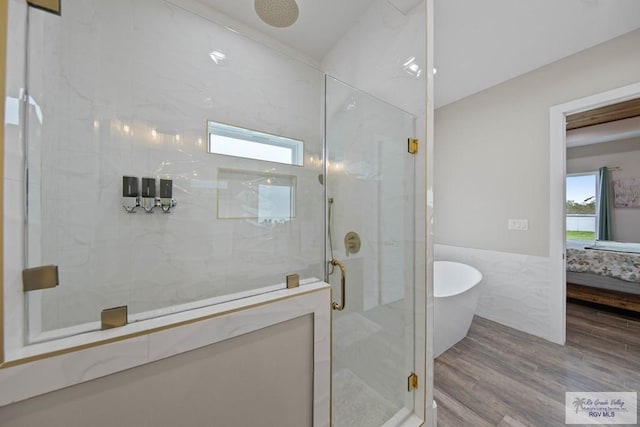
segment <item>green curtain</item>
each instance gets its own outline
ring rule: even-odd
[[[596,238],[599,240],[613,240],[612,225],[611,209],[610,192],[609,175],[607,167],[601,167],[599,171],[598,194],[597,198],[599,206],[598,209],[598,229]]]

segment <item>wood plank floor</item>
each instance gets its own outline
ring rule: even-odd
[[[481,427],[485,426],[520,427],[565,426],[565,391],[640,391],[640,317],[635,313],[619,314],[580,304],[567,303],[567,344],[561,346],[476,316],[467,337],[435,360],[435,398],[438,405],[438,427]]]

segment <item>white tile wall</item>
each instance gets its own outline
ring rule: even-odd
[[[426,37],[425,33],[426,17],[426,1],[420,1],[404,15],[385,0],[375,0],[370,7],[325,57],[322,62],[322,67],[329,74],[419,117],[425,114],[426,104],[424,95],[426,91]],[[410,62],[412,57],[414,64],[420,68],[422,73],[418,76],[404,65]]]
[[[59,264],[61,287],[42,294],[43,331],[97,320],[101,309],[126,303],[132,313],[197,299],[283,282],[285,274],[300,273],[301,277],[322,277],[323,225],[323,189],[318,180],[319,163],[309,161],[322,155],[323,115],[322,111],[323,73],[170,3],[151,1],[102,2],[95,0],[68,7],[60,18],[40,11],[31,11],[30,94],[43,113],[41,122],[34,106],[30,110],[30,265]],[[297,218],[286,224],[265,226],[252,219],[217,219],[217,167],[297,176]],[[206,123],[208,119],[305,140],[305,168],[206,154]],[[178,206],[169,214],[139,212],[129,215],[119,206],[123,175],[172,178]],[[228,55],[225,64],[215,64],[208,54],[215,49]]]
[[[551,314],[549,305],[550,263],[549,258],[443,245],[437,244],[435,248],[435,260],[457,261],[476,267],[483,275],[480,297],[476,313],[480,316],[546,339],[551,339]]]
[[[349,272],[349,306],[357,310],[366,310],[404,298],[404,284],[413,285],[412,269],[404,268],[414,262],[413,243],[415,239],[413,201],[416,185],[414,181],[415,167],[415,158],[407,153],[407,138],[414,135],[414,117],[363,92],[356,90],[330,78],[327,85],[327,158],[329,162],[327,185],[327,196],[334,199],[332,210],[332,230],[334,257],[344,261]],[[346,254],[343,236],[350,231],[358,232],[362,245],[358,254]],[[337,283],[339,279],[336,273],[333,280]]]

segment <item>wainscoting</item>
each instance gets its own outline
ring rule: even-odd
[[[555,296],[550,279],[550,258],[535,256],[435,244],[435,259],[461,262],[477,268],[483,275],[483,280],[480,286],[481,292],[476,314],[483,317],[524,332],[554,341],[557,322],[551,307]]]
[[[618,314],[574,303],[567,303],[567,341],[564,347],[476,316],[468,336],[435,360],[435,396],[438,406],[438,427],[482,426],[518,427],[523,426],[540,427],[565,425],[565,391],[640,391],[640,317],[634,315]]]

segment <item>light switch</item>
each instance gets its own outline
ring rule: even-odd
[[[528,229],[528,220],[526,219],[508,219],[508,230],[527,231]]]

